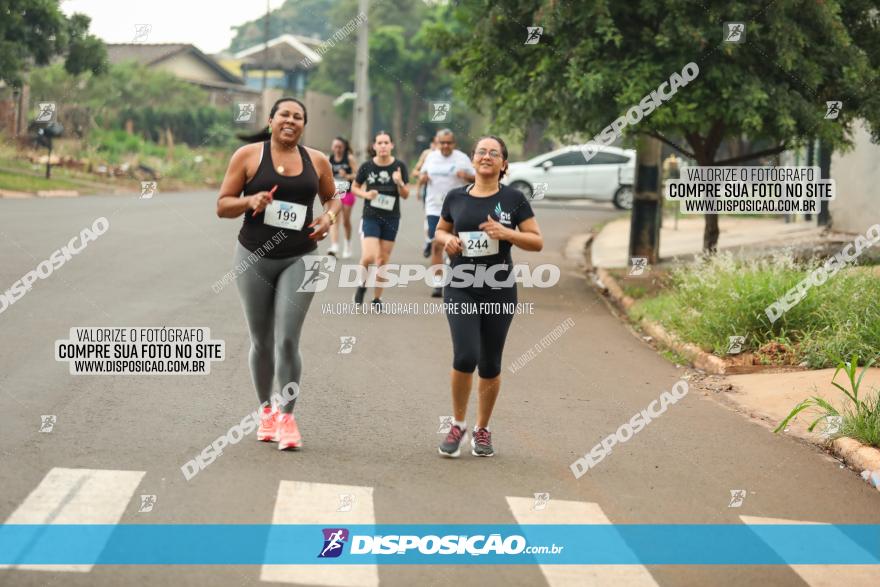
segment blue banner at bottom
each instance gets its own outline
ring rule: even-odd
[[[351,525],[339,528],[322,525],[179,525],[76,525],[0,525],[0,565],[63,564],[118,565],[306,564],[485,564],[708,565],[880,564],[880,525],[783,524],[779,525],[418,525]]]

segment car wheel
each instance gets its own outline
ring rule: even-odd
[[[518,180],[514,182],[509,186],[521,192],[525,196],[527,200],[532,198],[533,191],[532,187],[526,182]]]
[[[613,199],[613,203],[616,208],[626,210],[631,210],[633,206],[633,198],[634,194],[632,186],[621,186],[614,195]]]

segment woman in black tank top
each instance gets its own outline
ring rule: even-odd
[[[305,258],[327,234],[342,204],[334,198],[335,188],[332,169],[326,155],[298,144],[307,121],[305,106],[294,98],[282,98],[272,106],[267,130],[247,138],[254,143],[238,149],[232,157],[221,187],[217,205],[218,217],[233,218],[244,215],[235,254],[233,278],[240,293],[252,344],[249,359],[252,378],[261,406],[258,441],[278,441],[278,449],[300,448],[302,441],[293,413],[294,402],[299,394],[302,368],[299,338],[317,283],[328,279],[326,261]],[[316,195],[320,196],[324,211],[315,218],[312,211]],[[281,394],[273,396],[273,377]]]
[[[342,224],[344,231],[342,251],[342,259],[352,257],[351,244],[352,225],[351,221],[352,207],[357,199],[351,190],[351,183],[355,177],[354,171],[357,167],[355,159],[352,154],[348,140],[338,135],[332,142],[329,158],[337,184],[337,193],[336,197],[340,199],[343,205],[342,210]],[[334,224],[330,231],[331,245],[327,253],[336,257],[339,253],[338,225]]]

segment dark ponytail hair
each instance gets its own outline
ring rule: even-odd
[[[393,139],[391,133],[385,130],[380,130],[374,134],[373,140],[367,150],[370,157],[376,157],[377,154],[375,150],[372,145],[374,144],[379,135],[385,135],[389,137],[389,141],[393,143]]]
[[[343,161],[347,161],[349,156],[352,152],[349,141],[345,138],[341,136],[337,136],[333,139],[340,141],[344,146]]]
[[[473,160],[478,143],[485,139],[491,139],[497,141],[501,147],[501,151],[504,162],[508,161],[509,153],[505,142],[500,137],[493,135],[484,135],[477,139],[471,151],[471,160]],[[503,168],[500,172],[498,178],[499,182],[507,173],[507,168]]]
[[[237,135],[240,140],[250,143],[263,142],[271,138],[271,130],[269,125],[256,133],[243,135],[241,134]],[[307,124],[308,117],[306,107],[299,99],[292,97],[281,97],[273,105],[269,114],[269,118],[274,117],[278,110],[280,105],[284,102],[292,102],[296,103],[302,108],[303,112],[304,125]]]

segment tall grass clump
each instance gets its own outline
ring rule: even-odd
[[[770,257],[745,259],[726,252],[677,265],[670,273],[670,287],[658,296],[640,301],[634,309],[638,317],[644,316],[660,323],[683,339],[719,356],[726,355],[730,335],[746,336],[743,351],[757,351],[770,342],[780,343],[789,349],[798,362],[804,361],[814,369],[837,364],[835,357],[854,355],[876,358],[880,350],[880,279],[863,269],[844,268],[822,285],[810,289],[807,296],[772,324],[764,310],[808,275],[822,260],[798,264],[790,254],[781,254]]]

